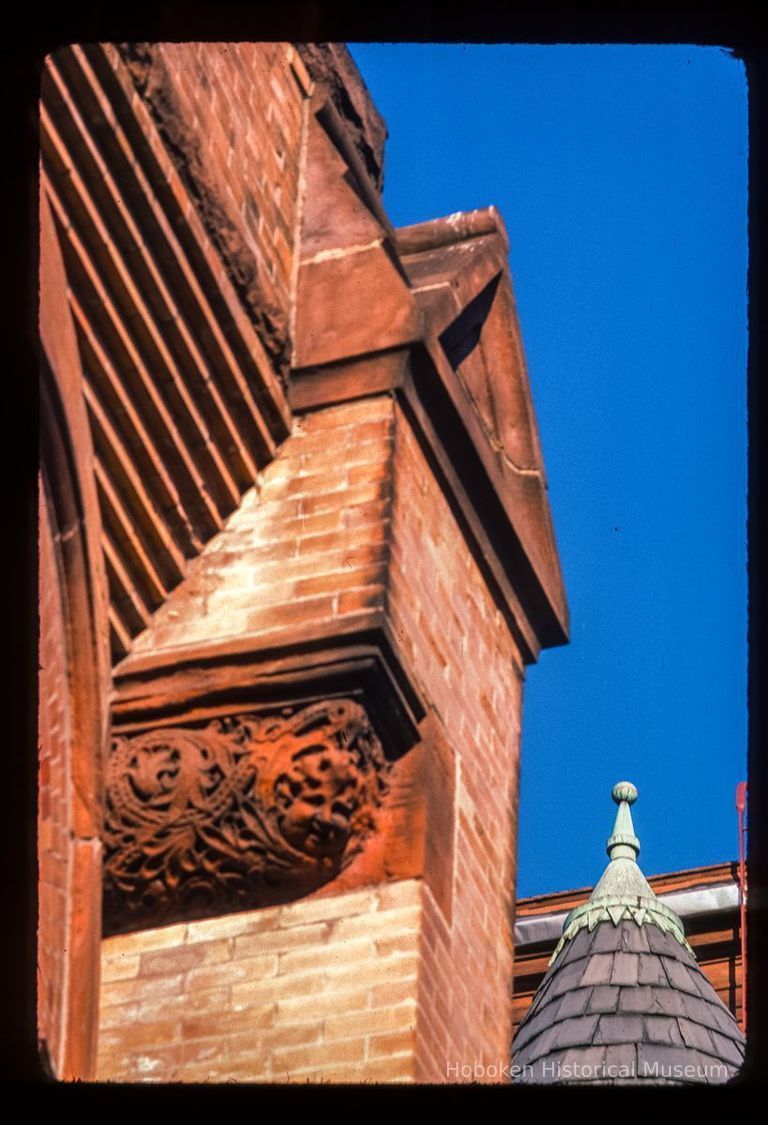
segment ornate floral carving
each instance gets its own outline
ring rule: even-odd
[[[361,705],[347,699],[317,703],[294,713],[265,717],[244,715],[211,722],[203,729],[166,728],[115,740],[107,769],[107,810],[105,822],[105,924],[112,931],[278,902],[308,891],[334,877],[351,861],[375,826],[375,814],[387,789],[388,767],[381,746]]]

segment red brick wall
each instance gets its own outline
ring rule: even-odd
[[[445,787],[453,793],[453,824],[448,824],[438,801],[432,801],[441,820],[432,862],[427,862],[419,1001],[418,1080],[448,1081],[447,1065],[494,1064],[506,1058],[510,1041],[512,954],[511,912],[514,898],[521,693],[520,659],[510,633],[494,604],[448,504],[402,411],[396,413],[389,610],[398,638],[431,705],[441,748],[440,768],[451,776]],[[446,853],[451,857],[447,892],[440,857]]]
[[[281,309],[288,306],[298,196],[302,106],[304,95],[288,57],[301,66],[290,48],[284,43],[182,44],[165,43],[160,46],[180,102],[200,139],[201,164],[217,185],[231,219],[240,217],[246,242],[266,268],[269,288]]]
[[[154,617],[151,627],[135,641],[135,655],[252,633],[262,639],[271,630],[291,629],[306,637],[323,622],[347,619],[383,600],[389,521],[389,462],[392,448],[393,400],[385,395],[317,411],[294,420],[292,434],[226,525],[192,565],[188,576]]]
[[[407,418],[389,394],[317,410],[295,420],[293,433],[242,506],[194,564],[189,575],[136,644],[136,655],[250,633],[266,644],[271,631],[291,631],[305,637],[326,621],[338,628],[373,605],[385,610],[430,712],[424,723],[418,798],[425,801],[427,822],[423,867],[424,883],[419,941],[419,976],[409,996],[419,1010],[413,1060],[415,1079],[447,1082],[457,1074],[448,1067],[489,1066],[507,1057],[511,1033],[512,907],[514,897],[517,791],[522,674],[519,653]],[[365,882],[386,877],[385,870],[362,864],[349,872]],[[322,893],[332,903],[332,885]],[[421,844],[411,841],[417,859]]]
[[[284,363],[288,353],[278,345],[289,333],[289,312],[293,290],[294,249],[298,230],[302,154],[303,104],[312,85],[302,62],[288,43],[164,43],[130,45],[127,54],[131,69],[187,179],[204,218],[226,260],[234,280],[252,311],[265,320],[277,363]]]
[[[70,780],[71,772],[71,720],[68,696],[65,624],[53,531],[45,492],[41,486],[39,510],[39,601],[40,623],[39,648],[39,824],[38,847],[39,866],[38,933],[38,1033],[55,1068],[59,1073],[64,1045],[66,956],[71,868],[70,840],[71,822]]]
[[[522,670],[518,651],[433,471],[393,393],[385,393],[297,416],[277,456],[151,619],[127,660],[251,637],[255,647],[342,633],[385,614],[427,708],[420,746],[397,765],[412,771],[397,797],[411,810],[370,845],[379,867],[356,864],[317,897],[272,909],[108,939],[104,944],[99,1071],[104,1078],[449,1081],[471,1064],[491,1065],[507,1055],[511,1029],[512,915]],[[288,367],[302,189],[302,163],[311,85],[301,62],[287,44],[169,44],[128,44],[121,78],[149,110],[199,215],[278,372]],[[41,835],[49,933],[41,929],[41,1025],[53,1044],[62,1017],[55,1000],[63,963],[51,951],[66,945],[65,923],[67,738],[65,733],[63,631],[50,536],[43,551],[44,653],[50,652],[41,685],[45,807]]]
[[[103,944],[98,1077],[104,1081],[211,1081],[382,1082],[414,1080],[415,1005],[421,881],[407,879],[398,883],[274,908],[109,938]]]

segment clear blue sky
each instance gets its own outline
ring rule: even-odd
[[[609,789],[617,779],[634,780],[641,794],[633,812],[646,874],[719,862],[738,854],[734,790],[746,769],[746,449],[747,89],[743,65],[723,50],[699,47],[358,44],[350,49],[390,131],[385,160],[385,205],[395,226],[495,203],[505,218],[511,241],[510,263],[549,483],[551,505],[571,612],[571,644],[546,652],[528,671],[524,700],[518,895],[594,884],[605,864],[604,844],[614,819]]]

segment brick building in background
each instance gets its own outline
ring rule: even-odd
[[[493,207],[394,231],[381,204],[384,126],[343,46],[272,44],[139,44],[65,48],[46,62],[41,103],[41,285],[39,1035],[48,1066],[57,1077],[131,1081],[449,1081],[449,1064],[498,1064],[544,972],[564,912],[585,896],[575,892],[522,902],[512,931],[523,674],[542,648],[567,641],[567,611],[509,273],[504,225]],[[725,866],[650,880],[658,895],[674,894],[706,974],[737,1016],[741,998],[733,872]]]

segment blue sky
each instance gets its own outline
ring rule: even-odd
[[[604,844],[614,820],[609,789],[620,778],[635,781],[641,794],[633,812],[646,874],[724,861],[738,855],[734,789],[746,770],[746,449],[747,89],[743,64],[721,49],[704,47],[357,44],[351,51],[388,127],[384,203],[395,226],[495,203],[504,215],[511,241],[510,263],[546,466],[552,510],[571,612],[571,644],[546,652],[528,671],[524,701],[518,892],[521,896],[593,884],[605,864]]]

